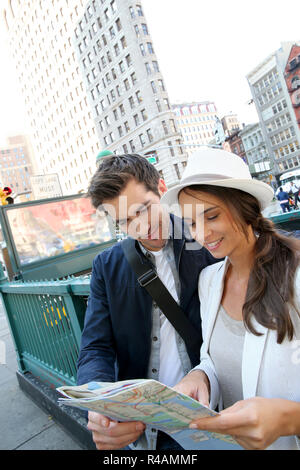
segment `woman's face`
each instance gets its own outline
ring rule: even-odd
[[[204,192],[193,190],[189,188],[180,192],[179,201],[182,211],[183,217],[190,229],[191,235],[202,245],[216,258],[230,257],[233,253],[241,251],[247,246],[248,242],[244,233],[237,225],[225,204],[218,197]]]

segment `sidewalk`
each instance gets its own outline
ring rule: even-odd
[[[3,308],[2,303],[0,298],[0,341],[4,342],[5,346],[5,363],[3,364],[3,359],[0,355],[0,417],[1,429],[0,450],[82,450],[76,441],[57,424],[53,421],[52,417],[41,410],[19,387],[16,375],[17,368],[18,369],[14,347],[9,328]]]

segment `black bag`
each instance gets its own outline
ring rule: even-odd
[[[202,336],[195,328],[164,285],[159,278],[154,267],[151,262],[146,259],[142,262],[139,255],[136,250],[135,244],[135,240],[128,238],[121,242],[123,251],[127,260],[135,273],[136,273],[140,286],[144,287],[179,334],[186,344],[187,350],[192,352],[192,356],[194,356],[196,351],[200,354],[200,349],[202,342]]]

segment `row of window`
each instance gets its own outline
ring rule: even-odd
[[[213,124],[204,124],[200,126],[186,127],[182,128],[182,131],[185,133],[200,132],[200,131],[209,130],[214,128]]]
[[[295,136],[295,130],[293,126],[291,126],[291,127],[278,133],[271,137],[271,139],[270,139],[273,146],[281,143],[285,141],[290,139],[291,137]]]
[[[253,163],[259,161],[260,161],[267,156],[266,149],[265,147],[262,147],[254,151],[247,151],[247,158],[249,162]]]
[[[278,165],[281,171],[283,171],[294,168],[298,167],[300,164],[300,158],[296,156],[290,159],[279,163]]]
[[[266,125],[267,130],[269,133],[281,128],[282,127],[290,122],[291,122],[291,117],[289,113],[287,113],[278,117],[274,120],[273,120]]]
[[[298,141],[294,141],[284,146],[279,148],[274,151],[275,158],[278,159],[286,156],[290,154],[295,152],[295,151],[300,149],[300,147]]]
[[[135,7],[131,6],[129,8],[130,15],[133,20],[137,16],[141,17],[144,16],[142,8],[140,4],[137,4]]]
[[[169,119],[169,126],[165,120],[161,121],[162,130],[166,136],[172,133],[176,133],[177,131],[174,119]],[[138,138],[139,142],[142,148],[146,145],[154,140],[153,134],[151,129],[147,129],[146,134],[148,142],[146,144],[146,138],[144,133],[139,134]],[[103,138],[105,146],[107,146],[115,142],[116,138],[114,132],[112,131]],[[134,142],[134,140],[130,140],[129,143],[131,151],[133,153],[136,149]],[[138,114],[133,117],[137,126],[140,124],[140,119]],[[124,135],[122,126],[119,126],[118,129],[119,137],[122,137]],[[125,128],[130,129],[127,121],[124,126]],[[142,116],[143,121],[147,120],[147,115]],[[143,109],[144,113],[147,112]]]
[[[193,140],[191,141],[196,140],[196,141],[209,138],[213,138],[214,137],[214,133],[212,132],[204,132],[203,134],[199,133],[200,134],[193,134],[184,136],[184,138],[186,141]]]
[[[259,133],[255,133],[250,136],[243,138],[244,145],[246,149],[246,150],[254,147],[261,143],[263,139],[260,131],[257,132]]]
[[[260,95],[257,97],[260,106],[263,106],[271,101],[282,92],[282,86],[280,82],[278,82],[271,87],[271,88],[264,92]]]
[[[273,69],[273,70],[263,77],[260,81],[256,83],[254,87],[256,96],[257,95],[259,95],[263,89],[271,85],[278,79],[279,75],[277,70],[275,69]]]
[[[134,25],[134,29],[137,37],[138,39],[141,35],[142,32],[144,36],[150,35],[149,34],[148,28],[146,23],[140,25],[141,27],[141,31],[139,25]]]
[[[190,119],[180,116],[179,117],[178,121],[182,124],[187,124],[200,122],[205,121],[214,121],[217,119],[217,115],[206,115],[202,116],[194,117],[188,118]],[[179,115],[177,114],[176,114],[177,116]]]

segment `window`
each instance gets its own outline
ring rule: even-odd
[[[151,81],[151,84],[152,90],[154,94],[158,92],[157,91],[156,86],[154,81]]]
[[[146,143],[145,140],[144,134],[140,134],[139,137],[140,142],[142,147],[144,147]]]
[[[165,91],[165,89],[164,85],[163,80],[159,79],[158,82],[159,86],[161,90],[161,91]]]
[[[136,8],[137,8],[137,12],[138,16],[145,16],[143,14],[142,7],[139,5],[137,5]]]
[[[142,56],[145,56],[146,54],[145,48],[143,43],[139,45]]]
[[[137,114],[132,117],[134,117],[135,125],[138,126],[140,124],[138,114]]]
[[[119,68],[121,73],[124,73],[125,71],[125,69],[123,61],[122,60],[119,64]]]
[[[147,136],[150,144],[153,140],[154,140],[154,138],[152,134],[151,129],[147,129]]]
[[[134,71],[131,75],[131,80],[133,85],[135,85],[137,81],[137,78],[135,73]]]
[[[139,38],[140,32],[138,25],[135,25],[134,28],[137,38],[138,36]]]
[[[113,110],[114,119],[117,121],[118,119],[118,114],[116,109]]]
[[[166,121],[162,121],[162,124],[165,135],[168,135],[168,128],[166,124]]]
[[[145,121],[148,119],[148,116],[145,109],[142,109],[141,112],[141,114],[144,122]]]
[[[143,99],[139,90],[138,92],[137,90],[136,95],[137,101],[139,104],[143,102]]]
[[[144,34],[144,35],[148,35],[149,34],[148,29],[146,24],[145,24],[140,25],[142,26],[142,30]]]
[[[124,125],[126,132],[129,132],[130,131],[130,127],[128,121],[126,121],[125,120]]]
[[[127,44],[125,36],[124,35],[121,39],[121,44],[123,49],[125,49],[127,46]]]
[[[114,51],[116,56],[118,56],[120,53],[120,49],[118,43],[114,45]]]
[[[104,14],[106,22],[109,21],[110,17],[110,13],[108,9],[108,7],[104,12]]]
[[[122,137],[123,135],[123,133],[122,126],[119,126],[118,129],[119,136]]]
[[[111,10],[113,14],[116,13],[117,9],[116,11],[116,5],[115,0],[114,0],[110,3],[111,9]]]
[[[160,101],[158,100],[156,100],[156,104],[157,106],[158,112],[161,112],[162,111]]]
[[[130,88],[130,84],[128,79],[126,78],[123,83],[124,83],[124,86],[126,90],[129,90]]]
[[[109,31],[111,39],[113,39],[116,35],[115,31],[113,26],[112,25],[109,29]]]
[[[121,22],[119,18],[118,18],[115,23],[116,25],[117,31],[119,32],[122,28]]]
[[[122,103],[119,107],[119,108],[121,115],[121,116],[125,115],[125,111],[124,106]]]
[[[130,146],[132,152],[134,153],[136,149],[134,144],[133,141],[134,140],[130,140],[129,142]]]
[[[163,101],[166,108],[166,109],[170,109],[170,107],[169,102],[167,98],[164,98]]]
[[[147,45],[148,51],[150,54],[154,54],[153,46],[151,42],[147,42]]]
[[[135,18],[135,14],[134,9],[131,5],[129,8],[131,18]]]
[[[169,120],[170,124],[171,132],[176,133],[176,128],[174,119],[171,119]]]
[[[182,178],[181,177],[179,169],[178,164],[174,164],[174,166],[178,179]]]
[[[130,67],[132,63],[131,57],[129,53],[125,58],[127,65],[127,67]]]
[[[157,61],[152,61],[154,72],[159,72],[159,68],[158,63]]]
[[[131,108],[132,110],[135,106],[134,100],[132,96],[131,97],[130,96],[128,100]]]
[[[145,64],[147,75],[151,75],[152,73],[151,67],[149,63],[145,63]]]

